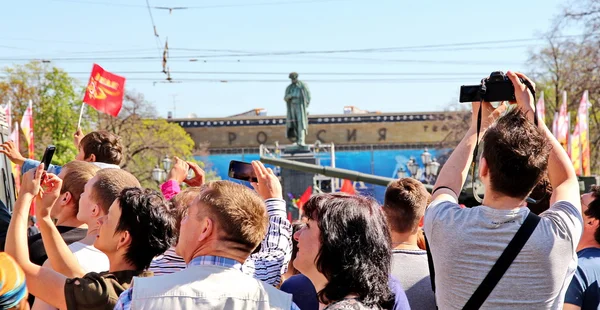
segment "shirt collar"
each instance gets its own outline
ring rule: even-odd
[[[239,262],[233,259],[217,256],[198,256],[191,260],[187,265],[187,267],[207,265],[219,266],[237,269],[240,270],[242,269],[242,263]]]

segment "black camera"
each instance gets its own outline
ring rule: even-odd
[[[491,73],[489,78],[483,79],[481,84],[477,85],[462,85],[460,91],[459,102],[477,102],[484,101],[488,102],[511,101],[515,101],[514,87],[510,79],[501,71],[496,71]],[[530,83],[526,80],[519,78],[521,82],[525,84],[530,89],[532,89]]]

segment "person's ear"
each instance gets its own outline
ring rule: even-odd
[[[131,236],[128,231],[123,231],[119,233],[120,235],[117,245],[117,250],[121,249],[122,248],[126,248],[130,245],[132,240],[131,237]]]
[[[93,154],[89,155],[86,159],[85,157],[85,161],[92,162],[96,162],[96,158],[95,154]]]
[[[94,205],[91,210],[91,213],[92,217],[97,218],[105,215],[102,209],[99,205],[95,204]]]
[[[201,231],[200,235],[198,237],[198,242],[201,242],[206,240],[210,238],[215,232],[215,227],[214,223],[211,218],[207,216],[200,220],[199,230]]]
[[[482,156],[479,162],[479,178],[482,179],[486,178],[489,174],[489,167],[485,158],[483,157]]]
[[[63,195],[62,193],[61,205],[67,205],[73,201],[73,197],[71,193],[67,191]]]

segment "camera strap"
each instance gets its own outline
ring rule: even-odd
[[[473,151],[471,167],[471,188],[473,196],[477,202],[481,204],[483,200],[478,194],[478,189],[476,186],[476,182],[477,161],[479,145],[479,140],[481,128],[483,101],[486,91],[486,86],[485,79],[482,79],[481,83],[480,92],[480,97],[481,99],[477,115],[477,122],[476,143],[474,151]],[[533,94],[534,103],[536,103],[536,94],[535,90],[532,85],[527,81],[523,81],[529,90]],[[538,127],[537,104],[534,104],[534,124]],[[526,200],[529,203],[536,204],[540,201],[527,197]]]

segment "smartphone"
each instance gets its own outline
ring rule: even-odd
[[[256,175],[252,166],[250,163],[241,162],[241,161],[232,160],[230,163],[229,168],[228,176],[235,179],[252,182],[258,182]]]
[[[44,171],[47,171],[51,162],[56,149],[57,148],[53,145],[48,145],[43,155],[41,162],[44,163]]]

